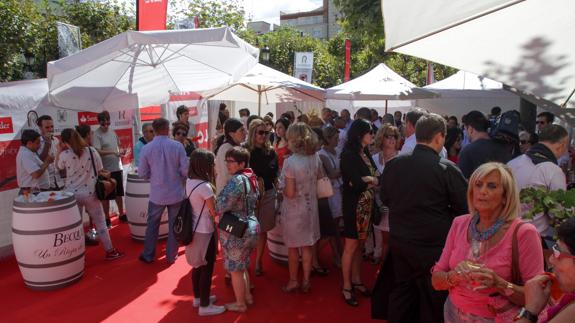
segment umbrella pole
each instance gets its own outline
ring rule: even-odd
[[[258,85],[258,116],[261,116],[261,97],[262,93],[261,89],[261,85]]]
[[[385,100],[385,114],[389,113],[388,112],[388,100]]]
[[[566,108],[567,104],[571,98],[574,94],[575,93],[575,89],[573,89],[573,90],[567,98],[565,102],[561,105],[561,108]]]

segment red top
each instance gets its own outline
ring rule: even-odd
[[[274,144],[274,149],[278,158],[279,170],[281,171],[283,167],[284,160],[291,154],[291,152],[287,146],[280,148],[279,148],[275,145]]]

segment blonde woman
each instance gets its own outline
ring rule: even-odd
[[[248,138],[246,147],[250,153],[249,165],[254,172],[258,179],[258,183],[263,185],[256,215],[260,225],[260,234],[257,246],[255,270],[255,275],[260,277],[263,273],[262,259],[267,239],[267,232],[271,230],[275,227],[275,203],[276,195],[275,184],[278,174],[278,159],[269,139],[270,133],[265,121],[258,119],[254,119],[250,124]]]
[[[492,162],[481,165],[470,177],[467,196],[470,214],[460,216],[455,218],[449,232],[441,257],[432,270],[432,285],[437,290],[449,290],[449,296],[444,306],[444,322],[511,322],[517,311],[517,306],[525,305],[524,283],[535,276],[543,273],[543,255],[541,242],[537,230],[532,224],[524,223],[518,218],[519,208],[519,194],[514,177],[508,167],[500,163]],[[512,245],[515,234],[518,244],[518,269],[521,281],[512,281]]]
[[[319,158],[316,154],[318,143],[318,137],[307,124],[299,122],[289,127],[286,134],[289,148],[293,153],[284,163],[281,175],[284,197],[281,208],[281,216],[283,231],[284,243],[288,248],[289,282],[282,288],[286,292],[296,291],[300,286],[298,278],[299,262],[299,256],[298,249],[301,250],[303,273],[301,288],[302,292],[308,292],[310,288],[310,275],[312,267],[312,247],[320,239],[320,230],[316,187],[317,179],[323,175]]]

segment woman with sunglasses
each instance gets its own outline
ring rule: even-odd
[[[266,122],[259,119],[251,121],[246,146],[250,153],[250,158],[249,165],[257,177],[260,188],[260,199],[256,213],[260,227],[260,235],[258,241],[256,254],[255,273],[256,276],[261,276],[263,272],[262,259],[267,239],[267,232],[271,230],[275,227],[275,203],[276,195],[275,184],[278,174],[278,161],[277,156],[271,145],[269,138],[270,133],[267,129]]]
[[[454,219],[449,232],[440,258],[432,270],[432,284],[435,290],[449,290],[449,296],[444,305],[444,322],[511,322],[516,314],[519,307],[525,305],[524,283],[535,276],[543,273],[543,254],[541,242],[536,228],[531,224],[525,223],[518,217],[520,208],[519,193],[514,176],[508,166],[494,161],[482,165],[471,175],[467,192],[467,198],[470,214],[459,216]],[[515,240],[517,248],[514,258],[518,261],[515,266],[516,277],[513,277],[513,245]]]
[[[448,127],[444,146],[447,152],[447,158],[451,161],[457,164],[459,159],[458,157],[462,146],[461,144],[463,139],[463,132],[457,127]]]
[[[538,315],[542,320],[538,322],[561,323],[573,322],[575,315],[575,218],[571,218],[560,225],[557,231],[558,241],[552,248],[553,252],[549,259],[549,261],[553,268],[553,275],[545,274],[537,276],[528,281],[525,286],[525,306],[518,314],[516,318],[518,322],[523,323],[537,322]],[[550,298],[556,297],[555,292],[557,286],[563,294],[559,299],[555,299],[550,302]],[[545,306],[550,303],[554,304],[545,311]]]
[[[362,118],[353,122],[348,130],[346,142],[342,152],[340,165],[343,183],[342,194],[342,204],[344,224],[344,233],[345,241],[342,260],[343,287],[342,292],[345,302],[351,306],[359,306],[358,302],[354,295],[355,290],[368,298],[371,294],[367,287],[363,284],[360,271],[362,257],[361,253],[362,247],[368,235],[369,227],[374,210],[374,202],[375,194],[374,189],[378,184],[378,174],[376,166],[368,150],[369,145],[373,143],[374,133],[370,123]]]
[[[376,264],[382,262],[387,256],[389,244],[389,229],[388,208],[382,204],[379,195],[381,194],[376,194],[376,212],[379,216],[379,221],[373,223],[373,237],[370,237],[366,243],[366,251],[373,251],[372,257],[372,262]],[[375,147],[379,152],[371,156],[379,173],[382,175],[386,162],[390,160],[398,155],[397,144],[400,135],[398,128],[386,122],[378,131],[375,137]]]
[[[192,152],[194,151],[195,147],[195,145],[189,140],[187,136],[189,129],[189,128],[186,124],[179,122],[177,122],[173,124],[172,133],[173,139],[183,144],[184,147],[186,152],[186,156],[189,157]]]
[[[248,166],[250,154],[247,149],[235,146],[227,151],[224,159],[230,179],[216,198],[216,212],[221,217],[225,212],[229,212],[248,223],[248,227],[243,236],[239,237],[220,229],[220,244],[223,251],[224,269],[231,274],[231,281],[236,300],[236,302],[224,305],[228,311],[243,312],[247,311],[247,305],[253,304],[253,299],[250,289],[250,281],[248,271],[250,263],[250,256],[257,243],[259,231],[259,225],[255,213],[258,192],[256,176]]]

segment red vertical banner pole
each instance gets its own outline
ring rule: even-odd
[[[344,78],[344,82],[346,82],[350,80],[350,74],[351,54],[351,43],[350,39],[346,39],[345,42],[345,61]]]

